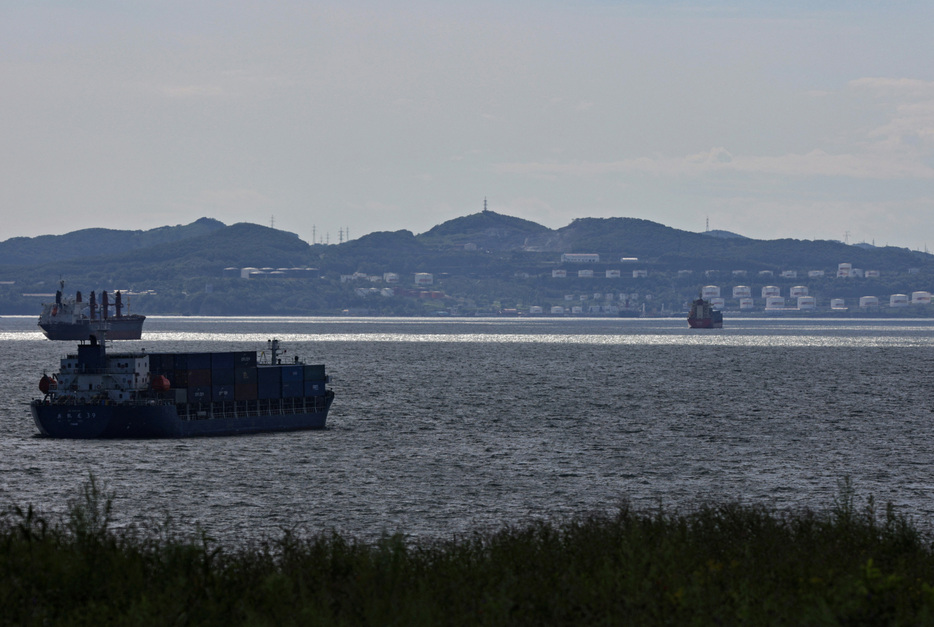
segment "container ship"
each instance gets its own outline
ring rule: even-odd
[[[117,291],[114,296],[114,316],[110,315],[111,303],[107,292],[103,290],[99,306],[95,292],[91,291],[89,302],[83,302],[81,292],[77,292],[74,298],[63,297],[64,282],[62,282],[53,303],[43,303],[43,309],[40,315],[38,325],[47,338],[51,340],[67,340],[71,341],[88,340],[92,333],[92,325],[100,320],[107,323],[107,337],[114,340],[131,339],[140,339],[145,316],[137,314],[124,314],[121,291]]]
[[[269,353],[239,352],[187,353],[108,352],[105,341],[99,341],[93,333],[88,343],[79,344],[76,352],[61,359],[60,371],[50,376],[45,373],[38,384],[44,396],[30,402],[31,414],[42,435],[58,438],[177,438],[197,436],[221,436],[265,432],[323,429],[334,397],[324,365],[305,364],[297,358],[284,365],[279,357],[279,340],[269,340]]]
[[[693,301],[688,318],[689,327],[697,329],[718,329],[723,327],[723,321],[722,312],[716,309],[707,301],[702,298],[698,298],[697,300]]]

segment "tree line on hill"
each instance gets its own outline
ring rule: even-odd
[[[37,314],[39,294],[54,292],[60,278],[65,278],[67,293],[122,289],[130,294],[133,305],[140,313],[206,315],[324,315],[351,312],[391,315],[417,315],[443,312],[494,313],[502,309],[562,302],[569,296],[634,294],[656,308],[678,310],[707,283],[720,284],[727,296],[732,285],[772,283],[785,269],[799,272],[793,284],[803,284],[823,300],[873,294],[887,300],[888,294],[930,289],[934,255],[893,247],[851,246],[833,241],[762,240],[683,231],[646,220],[630,218],[578,219],[557,230],[518,218],[485,211],[445,222],[418,236],[408,231],[378,232],[337,245],[308,244],[292,233],[248,223],[229,225],[205,217],[188,224],[143,231],[82,230],[64,235],[11,239],[0,243],[0,314]],[[226,267],[314,268],[313,279],[248,280],[224,277]],[[841,261],[880,272],[878,279],[836,280],[836,268]],[[599,253],[600,263],[585,265],[561,264],[561,253]],[[354,273],[381,278],[388,271],[400,276],[399,286],[341,279]],[[414,273],[431,273],[435,280],[427,297],[414,287]],[[630,277],[633,266],[619,263],[622,257],[639,259],[636,265],[647,273],[647,278]],[[553,279],[552,270],[563,267],[569,270],[567,279]],[[577,269],[592,268],[596,278],[577,278]],[[605,279],[605,269],[621,269],[620,279]],[[824,270],[825,277],[806,279],[808,270]],[[396,288],[389,292],[369,288]]]

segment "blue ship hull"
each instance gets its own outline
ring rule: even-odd
[[[48,404],[42,401],[34,401],[31,405],[32,416],[41,433],[47,437],[78,439],[151,438],[176,438],[206,436],[224,436],[268,432],[325,429],[327,416],[334,394],[329,392],[324,396],[284,400],[284,404],[276,401],[236,407],[233,403],[197,404]]]

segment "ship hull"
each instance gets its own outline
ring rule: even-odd
[[[210,407],[168,404],[126,404],[47,404],[38,400],[31,404],[31,412],[36,425],[44,436],[71,439],[111,439],[178,438],[208,436],[226,436],[267,432],[325,429],[327,416],[334,394],[329,394],[304,403],[297,402],[287,409],[289,413],[243,411],[213,412]]]
[[[85,319],[72,322],[57,321],[39,321],[39,327],[49,340],[83,341],[89,340],[91,333],[91,320]],[[136,315],[117,318],[110,318],[106,320],[106,336],[108,340],[132,340],[141,339],[143,322],[146,316]]]
[[[711,319],[688,319],[689,326],[693,329],[718,329],[723,328],[722,320],[718,322]]]

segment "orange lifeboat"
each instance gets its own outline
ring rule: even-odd
[[[171,387],[170,381],[166,377],[162,375],[157,375],[152,378],[151,386],[154,391],[160,392],[164,392],[168,391]]]

